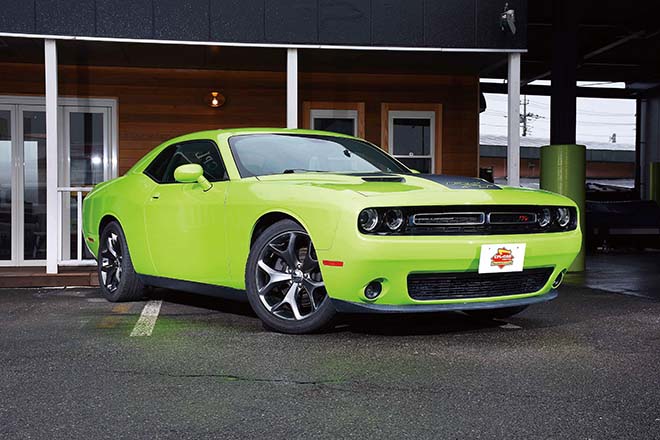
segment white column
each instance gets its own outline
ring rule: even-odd
[[[298,54],[297,49],[287,49],[287,128],[298,128]]]
[[[57,51],[55,40],[45,40],[45,76],[46,122],[46,219],[46,273],[55,275],[58,271],[57,259],[58,255],[58,211],[57,207],[58,163],[57,145],[58,139],[58,120],[57,116],[58,108]]]
[[[520,186],[520,75],[521,53],[510,53],[508,57],[508,134],[507,138],[508,142],[507,155],[507,184],[511,186]]]

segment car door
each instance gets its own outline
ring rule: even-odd
[[[149,250],[156,272],[162,277],[212,284],[221,284],[227,279],[228,273],[225,228],[226,215],[225,208],[225,195],[228,183],[227,173],[216,144],[210,140],[194,140],[171,145],[158,155],[144,172],[157,183],[145,204],[145,226]],[[206,191],[197,183],[179,183],[174,180],[174,171],[179,165],[195,162],[203,167],[205,176],[213,186]]]

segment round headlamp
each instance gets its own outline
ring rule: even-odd
[[[371,232],[375,230],[379,222],[379,218],[378,213],[374,208],[363,209],[359,215],[358,220],[359,225],[362,230],[366,232]]]
[[[549,208],[543,208],[539,216],[538,221],[539,226],[542,228],[549,226],[552,220],[551,212]]]
[[[556,213],[556,218],[557,222],[560,227],[566,227],[569,223],[571,219],[570,212],[569,208],[565,207],[558,207]]]
[[[402,225],[404,221],[404,217],[402,211],[399,209],[391,209],[385,212],[384,219],[385,225],[392,231],[399,229]]]

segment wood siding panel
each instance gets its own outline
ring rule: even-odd
[[[88,66],[59,66],[59,91],[62,96],[109,97],[118,99],[119,147],[119,172],[123,173],[148,151],[169,138],[194,131],[217,128],[261,126],[266,127],[281,127],[286,125],[286,77],[284,72],[226,71]],[[309,73],[301,72],[299,77],[300,123],[302,127],[302,105],[304,101],[363,102],[365,106],[365,138],[380,145],[381,135],[381,102],[442,104],[442,156],[443,172],[449,174],[478,175],[478,78],[469,76]],[[0,95],[44,95],[43,65],[0,63]],[[204,97],[212,90],[219,90],[227,97],[226,104],[217,110],[204,105]]]

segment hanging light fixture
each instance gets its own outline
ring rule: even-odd
[[[216,91],[212,91],[205,97],[205,101],[211,108],[216,108],[220,107],[225,103],[226,99],[220,92]]]

